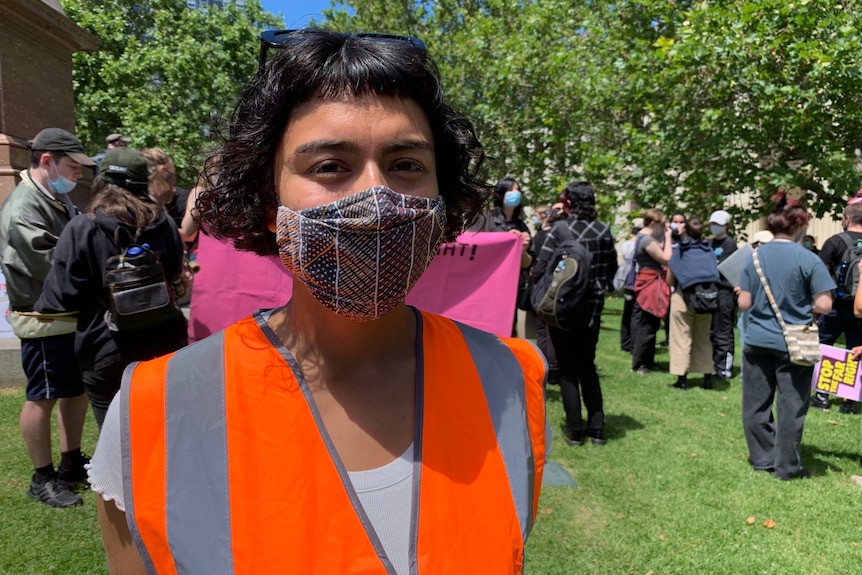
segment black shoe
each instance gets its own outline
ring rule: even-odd
[[[847,400],[843,400],[839,407],[839,412],[842,414],[850,414],[854,413],[854,407],[853,402]]]
[[[66,483],[73,488],[78,485],[87,483],[88,473],[84,466],[90,463],[90,458],[83,454],[74,468],[68,469],[61,466],[57,469],[56,477],[57,479]]]
[[[709,390],[713,389],[713,385],[712,374],[704,374],[703,381],[703,388]]]
[[[811,397],[810,406],[816,408],[825,410],[829,410],[829,400],[827,394],[819,392],[817,392]]]
[[[42,481],[36,481],[35,474],[31,480],[30,488],[27,493],[28,497],[50,506],[60,508],[76,506],[82,504],[82,498],[74,493],[64,481],[58,480],[55,476]]]
[[[567,426],[563,426],[562,431],[563,437],[566,443],[570,446],[582,446],[584,442],[584,430],[576,431],[573,430]]]
[[[682,390],[687,390],[687,379],[685,375],[679,375],[676,381],[671,387]]]
[[[635,370],[637,374],[644,376],[649,375],[651,375],[651,370],[644,366],[641,366]]]
[[[797,479],[807,479],[811,477],[811,472],[806,469],[802,468],[799,472],[793,475],[789,476],[783,476],[775,475],[775,478],[782,481],[787,481]]]
[[[603,433],[603,430],[599,429],[592,429],[587,432],[588,437],[592,444],[600,446],[605,444],[606,440]]]

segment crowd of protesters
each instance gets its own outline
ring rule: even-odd
[[[27,496],[57,508],[82,504],[76,490],[88,480],[96,492],[108,562],[135,572],[167,572],[191,563],[201,572],[238,560],[247,571],[265,554],[285,540],[308,551],[316,534],[332,527],[319,505],[341,518],[344,544],[332,553],[320,546],[312,557],[294,553],[296,573],[311,565],[382,565],[389,572],[407,573],[423,556],[443,565],[465,560],[463,548],[491,550],[471,557],[473,570],[518,572],[537,506],[547,447],[542,381],[558,385],[563,405],[562,438],[568,446],[605,445],[610,437],[596,355],[607,294],[625,294],[619,346],[631,354],[631,370],[643,378],[668,370],[676,390],[688,390],[697,374],[704,389],[725,388],[734,377],[737,310],[741,349],[742,421],[751,467],[785,481],[810,476],[799,455],[808,407],[829,408],[827,396],[810,394],[814,364],[797,361],[788,352],[785,325],[820,325],[820,343],[834,344],[843,335],[855,358],[862,354],[862,293],[843,293],[849,253],[861,250],[849,269],[862,271],[862,203],[850,202],[843,214],[844,231],[828,239],[819,251],[806,231],[810,216],[800,197],[776,192],[765,226],[743,249],[731,234],[731,213],[719,208],[707,216],[647,208],[632,223],[619,260],[611,225],[600,220],[593,184],[576,180],[561,190],[557,203],[535,207],[530,233],[522,183],[508,176],[492,187],[479,178],[484,155],[470,122],[442,103],[436,69],[427,63],[424,45],[411,38],[295,30],[263,32],[259,72],[244,91],[228,140],[206,160],[198,186],[178,189],[173,159],[160,148],[130,148],[131,140],[118,133],[107,136],[105,151],[90,159],[76,136],[54,127],[40,131],[30,143],[30,165],[0,211],[0,253],[27,383],[19,425],[34,468]],[[565,326],[537,317],[536,340],[547,361],[525,341],[489,334],[405,305],[406,292],[419,280],[443,241],[453,241],[466,225],[473,231],[514,233],[519,237],[518,309],[532,311],[536,287],[557,270],[574,269],[584,287]],[[186,321],[175,300],[188,293],[192,275],[187,255],[201,226],[247,251],[278,256],[292,276],[292,298],[286,306],[257,313],[190,347]],[[128,331],[121,326],[109,273],[127,268],[145,251],[168,292],[170,314]],[[230,487],[285,479],[285,507],[298,510],[287,535],[272,527],[260,545],[258,525],[273,518],[268,498]],[[87,166],[96,174],[91,200],[82,214],[68,198]],[[80,447],[88,402],[102,435],[91,463]],[[53,466],[50,424],[53,407],[59,406],[60,462]],[[569,241],[583,254],[583,267],[568,268],[556,258]],[[663,321],[671,357],[667,368],[655,360]],[[210,556],[210,542],[231,536],[237,543]],[[286,412],[301,438],[282,433]],[[211,510],[250,509],[240,520]],[[201,470],[213,488],[202,491],[193,479]],[[451,417],[472,420],[472,424],[452,431]],[[436,534],[416,549],[419,530]],[[476,521],[511,531],[475,530]],[[270,147],[247,146],[268,138]]]

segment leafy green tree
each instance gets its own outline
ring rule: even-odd
[[[74,81],[77,133],[92,154],[104,147],[104,138],[110,133],[119,131],[131,138],[134,147],[160,147],[172,156],[177,166],[179,182],[186,185],[194,184],[204,148],[223,117],[229,114],[240,89],[256,70],[259,32],[267,25],[279,25],[277,18],[264,12],[257,0],[248,0],[243,8],[230,3],[222,9],[216,8],[189,10],[184,0],[62,0],[62,5],[70,19],[102,40],[98,51],[77,53],[74,58]]]
[[[424,0],[394,3],[384,0],[353,0],[341,3],[352,9],[327,11],[327,23],[340,30],[381,30],[422,36],[440,65],[449,98],[475,122],[488,152],[496,161],[493,177],[512,175],[524,181],[533,201],[550,201],[566,182],[579,178],[592,180],[600,192],[604,216],[627,200],[668,210],[681,207],[699,215],[727,203],[728,196],[744,192],[764,201],[778,187],[798,186],[816,192],[808,201],[819,215],[832,211],[859,187],[860,123],[862,119],[862,77],[857,47],[862,25],[862,5],[844,0],[738,0],[731,2],[672,0],[591,0],[587,3],[556,0]],[[751,211],[738,208],[739,222],[759,216],[756,200]]]

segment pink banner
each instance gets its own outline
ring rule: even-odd
[[[812,377],[812,388],[816,391],[823,392],[854,401],[860,401],[862,386],[862,374],[859,369],[859,362],[853,359],[849,350],[832,346],[821,344],[822,360],[815,365]]]
[[[453,243],[443,244],[429,268],[406,298],[407,303],[420,309],[442,315],[482,330],[505,336],[511,335],[514,316],[520,258],[520,238],[514,234],[500,233],[464,233]],[[234,249],[232,245],[200,234],[197,260],[201,267],[194,280],[189,329],[189,337],[193,341],[201,339],[260,309],[279,307],[288,301],[292,293],[292,278],[276,256],[263,257]]]

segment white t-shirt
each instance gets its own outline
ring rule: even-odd
[[[384,466],[365,471],[347,473],[360,502],[388,557],[399,575],[409,575],[408,557],[412,506],[413,443],[403,454]],[[125,512],[122,470],[122,451],[121,444],[119,394],[112,402],[107,412],[96,448],[88,469],[90,487],[106,501],[113,501],[120,510]]]

